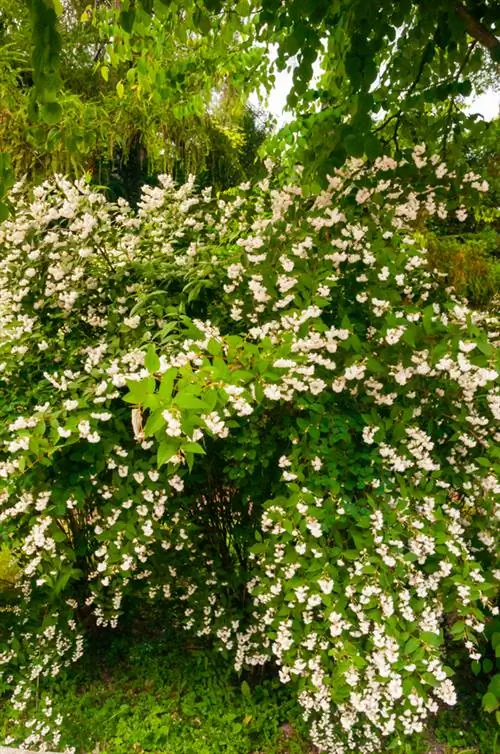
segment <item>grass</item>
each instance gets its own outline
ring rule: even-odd
[[[205,647],[189,645],[183,637],[174,637],[166,631],[154,636],[104,635],[93,639],[84,659],[53,684],[54,709],[65,714],[61,747],[75,745],[78,754],[309,754],[316,750],[307,743],[306,730],[291,690],[273,678],[241,680],[219,654]],[[482,714],[479,708],[479,695],[472,689],[472,695],[463,697],[460,706],[439,715],[429,733],[391,750],[391,754],[499,754],[500,747],[493,717]],[[0,741],[7,735],[7,708],[0,711]]]

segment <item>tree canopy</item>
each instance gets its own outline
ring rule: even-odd
[[[28,0],[7,0],[0,12],[0,95],[4,128],[0,154],[0,195],[21,170],[39,178],[55,170],[75,175],[84,168],[108,184],[118,162],[124,173],[130,155],[133,171],[143,180],[163,169],[176,172],[181,180],[188,170],[202,171],[213,159],[208,155],[226,153],[226,175],[243,177],[240,168],[245,126],[250,126],[244,104],[251,90],[270,91],[275,78],[267,53],[275,50],[277,69],[293,66],[293,86],[288,99],[296,117],[275,139],[274,154],[292,175],[297,162],[304,164],[312,191],[325,184],[326,175],[350,156],[376,157],[425,140],[447,157],[460,155],[463,143],[480,140],[487,125],[477,116],[466,115],[462,103],[467,94],[480,92],[495,81],[499,63],[499,12],[497,2],[401,1],[381,0],[375,5],[359,0],[290,2],[242,0],[236,3],[213,0],[182,2],[135,0],[89,6],[79,0]],[[224,177],[210,176],[215,186]],[[138,197],[138,184],[130,190]]]
[[[381,139],[389,138],[396,143],[404,114],[427,104],[453,101],[481,83],[500,61],[500,40],[497,35],[500,15],[497,3],[487,0],[481,2],[425,1],[406,0],[396,3],[386,0],[368,4],[361,0],[316,0],[306,3],[294,0],[283,3],[276,0],[226,2],[219,0],[185,3],[124,0],[119,7],[119,21],[125,33],[143,25],[145,14],[160,18],[180,40],[189,28],[193,37],[215,38],[225,46],[236,41],[277,45],[277,64],[281,69],[294,58],[296,64],[290,102],[300,108],[316,105],[359,126],[369,117],[384,112],[391,118],[391,129],[378,128]],[[56,30],[57,0],[31,0],[33,24],[33,63],[37,85],[42,98],[52,98],[57,88],[57,68],[61,42]],[[310,89],[314,63],[320,59],[324,73],[317,86]],[[268,85],[270,80],[267,71],[253,67],[251,76]],[[353,137],[351,149],[358,152],[363,148]],[[446,116],[440,126],[441,130],[448,128]]]
[[[0,149],[10,154],[15,177],[25,174],[35,182],[56,171],[76,177],[87,170],[97,182],[115,186],[134,177],[135,187],[129,189],[138,197],[138,186],[152,175],[168,170],[182,180],[190,172],[204,173],[215,186],[222,188],[244,179],[255,152],[268,127],[246,104],[253,71],[263,54],[256,48],[243,50],[225,19],[209,35],[190,35],[190,19],[180,12],[167,18],[143,13],[132,25],[118,8],[99,4],[90,10],[80,3],[67,4],[53,29],[54,11],[43,3],[33,6],[31,20],[23,2],[11,0],[0,10],[0,39],[3,51],[0,57],[0,106],[3,126]],[[29,54],[31,33],[35,39],[31,60]]]

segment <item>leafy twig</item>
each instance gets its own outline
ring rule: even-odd
[[[432,42],[429,42],[425,47],[420,61],[416,76],[409,88],[404,96],[404,100],[407,100],[410,95],[414,92],[422,76],[426,63],[429,62],[431,58],[430,53],[432,49]],[[391,120],[396,119],[396,122],[393,133],[391,138],[387,139],[384,143],[388,143],[391,139],[395,143],[396,149],[399,149],[398,136],[398,131],[400,126],[404,111],[401,106],[400,109],[386,120],[383,125],[374,130],[376,131],[380,130],[388,124]]]
[[[444,157],[446,155],[446,151],[452,116],[454,105],[455,107],[455,95],[451,95],[445,122],[442,144],[442,152]],[[453,80],[454,83],[458,82],[468,62],[473,51],[478,43],[475,39],[469,46],[463,61]]]

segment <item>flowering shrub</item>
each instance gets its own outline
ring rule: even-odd
[[[220,199],[194,189],[193,180],[178,189],[164,176],[158,188],[145,187],[137,215],[123,201],[113,204],[82,182],[71,184],[59,177],[35,189],[33,198],[15,186],[16,217],[0,226],[0,348],[1,402],[0,519],[19,567],[17,607],[1,613],[0,678],[11,694],[25,744],[59,744],[50,698],[36,704],[35,689],[82,655],[86,625],[115,626],[125,605],[151,599],[171,600],[173,621],[199,636],[207,636],[233,657],[236,668],[274,662],[283,683],[293,683],[316,745],[329,754],[368,753],[421,729],[440,703],[454,704],[455,692],[443,652],[444,636],[463,641],[474,661],[486,622],[495,614],[494,433],[491,420],[500,416],[490,325],[456,298],[440,276],[430,271],[412,229],[423,213],[444,218],[449,211],[464,216],[467,193],[488,188],[471,172],[461,179],[418,146],[407,160],[378,159],[371,167],[356,159],[330,177],[328,188],[315,197],[303,196],[300,185],[275,187],[271,174],[253,189],[248,184]]]

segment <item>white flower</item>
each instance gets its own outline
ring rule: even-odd
[[[87,437],[90,431],[90,424],[88,420],[80,420],[77,426],[81,438]]]
[[[456,704],[457,699],[455,689],[453,684],[450,679],[446,679],[436,688],[434,692],[436,696],[440,699],[446,704],[452,706]]]
[[[322,536],[322,529],[320,523],[315,518],[311,517],[307,520],[307,527],[313,537],[318,538]]]
[[[388,328],[385,337],[386,342],[390,345],[396,344],[400,339],[404,333],[406,329],[403,325],[395,328]]]
[[[344,377],[348,380],[358,380],[362,379],[365,373],[366,369],[365,365],[359,364],[353,364],[345,370]]]
[[[281,392],[280,388],[276,385],[265,385],[263,392],[266,397],[272,400],[279,400],[281,397]]]
[[[124,325],[132,329],[136,329],[139,326],[141,319],[139,315],[135,315],[130,317],[125,317],[123,320]]]
[[[476,348],[476,343],[472,342],[465,342],[461,340],[459,342],[459,349],[464,352],[466,353],[470,352]]]
[[[324,594],[329,594],[332,592],[334,584],[333,580],[329,578],[323,578],[318,580],[318,584],[321,590]]]
[[[387,686],[387,691],[390,697],[395,700],[401,698],[403,694],[403,690],[400,677],[391,680]]]
[[[362,204],[366,202],[369,198],[371,194],[370,190],[366,188],[359,189],[356,195],[356,201],[358,204]]]
[[[374,436],[379,428],[375,427],[365,426],[362,432],[363,441],[368,444],[373,444],[374,440]]]
[[[168,479],[168,483],[177,491],[179,492],[183,491],[184,487],[184,483],[181,477],[177,475],[175,475]]]
[[[174,437],[179,437],[182,433],[181,423],[178,418],[172,414],[172,412],[168,410],[164,410],[162,413],[162,416],[166,423],[165,431],[167,435]]]
[[[219,437],[224,438],[229,434],[229,430],[225,423],[221,418],[218,413],[214,411],[209,414],[205,414],[200,417],[205,423],[210,432]]]

